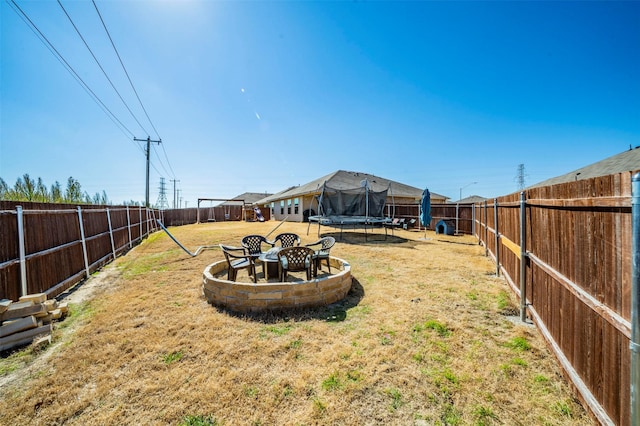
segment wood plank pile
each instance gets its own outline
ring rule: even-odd
[[[17,303],[6,299],[0,300],[0,352],[33,343],[51,342],[52,323],[63,318],[67,315],[68,311],[67,303],[59,303],[54,299],[48,299],[45,293],[22,296]]]

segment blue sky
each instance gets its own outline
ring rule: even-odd
[[[516,192],[518,164],[524,164],[527,185],[580,168],[640,144],[640,2],[478,2],[110,1],[95,1],[152,124],[147,119],[121,67],[91,1],[60,1],[132,112],[120,100],[56,1],[14,1],[126,128],[116,125],[51,53],[6,0],[1,3],[0,134],[0,175],[10,186],[23,174],[42,178],[48,186],[74,176],[91,195],[104,189],[112,202],[145,201],[145,160],[142,145],[132,138],[162,138],[163,146],[153,146],[149,201],[157,202],[160,176],[166,179],[169,203],[173,203],[173,179],[184,201],[193,208],[197,198],[229,198],[245,192],[277,192],[290,186],[305,183],[339,169],[371,173],[458,199],[473,194],[492,197]]]

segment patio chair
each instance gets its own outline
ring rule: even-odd
[[[335,238],[330,236],[327,237],[324,237],[313,243],[307,244],[306,243],[305,247],[309,247],[320,246],[319,249],[315,250],[312,256],[312,260],[314,264],[314,268],[313,275],[317,276],[318,269],[321,269],[321,262],[325,260],[329,273],[331,273],[329,257],[330,249],[334,246],[335,242]]]
[[[404,220],[405,219],[394,218],[391,222],[387,222],[382,224],[385,230],[385,237],[386,239],[388,229],[391,229],[392,233],[393,236],[394,232],[394,229],[397,228],[402,227]]]
[[[242,246],[246,249],[249,255],[253,257],[254,262],[261,262],[263,274],[266,278],[265,270],[265,266],[264,262],[258,260],[259,256],[264,253],[262,249],[263,244],[270,245],[269,249],[274,245],[263,236],[259,235],[248,235],[243,237],[241,242]]]
[[[302,271],[306,271],[307,281],[311,281],[313,262],[312,258],[314,251],[308,247],[300,246],[290,247],[284,248],[278,252],[278,262],[280,279],[281,283],[286,281],[288,272]]]
[[[248,273],[253,276],[254,283],[258,282],[257,281],[254,258],[251,255],[247,254],[246,249],[242,247],[238,247],[228,246],[220,244],[222,250],[226,259],[228,268],[228,281],[235,281],[237,276],[237,271],[241,269],[248,269]]]
[[[279,241],[282,248],[292,247],[299,246],[301,241],[299,236],[294,233],[281,233],[276,236],[273,241],[269,243],[276,247],[276,243]]]
[[[414,228],[417,221],[415,220],[417,219],[411,219],[406,223],[404,224],[403,228],[406,230]]]

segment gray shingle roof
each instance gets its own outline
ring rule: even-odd
[[[600,161],[565,174],[532,185],[528,188],[546,186],[578,180],[586,179],[618,173],[640,170],[640,147],[636,147]]]
[[[333,188],[340,189],[349,189],[359,187],[362,181],[368,179],[370,190],[377,191],[387,190],[390,184],[391,192],[394,197],[407,197],[420,199],[423,189],[417,188],[394,181],[366,173],[339,170],[302,185],[289,188],[285,190],[259,200],[256,204],[267,204],[273,201],[311,194],[316,194],[320,192],[324,183]],[[441,198],[448,198],[432,192],[431,194]]]
[[[234,200],[244,200],[245,203],[249,204],[253,204],[257,201],[266,197],[273,195],[268,193],[258,193],[246,192],[236,196],[231,199]],[[235,201],[226,201],[219,204],[220,206],[225,205],[242,205],[242,201],[233,202]]]

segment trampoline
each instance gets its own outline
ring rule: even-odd
[[[358,188],[339,189],[327,186],[325,181],[321,192],[317,199],[319,215],[309,215],[309,226],[313,223],[318,223],[318,236],[320,236],[320,226],[327,226],[340,228],[340,239],[344,227],[358,228],[363,227],[365,231],[365,241],[367,236],[367,229],[390,223],[392,219],[385,216],[384,212],[387,196],[390,186],[381,191],[372,191],[366,178]]]

